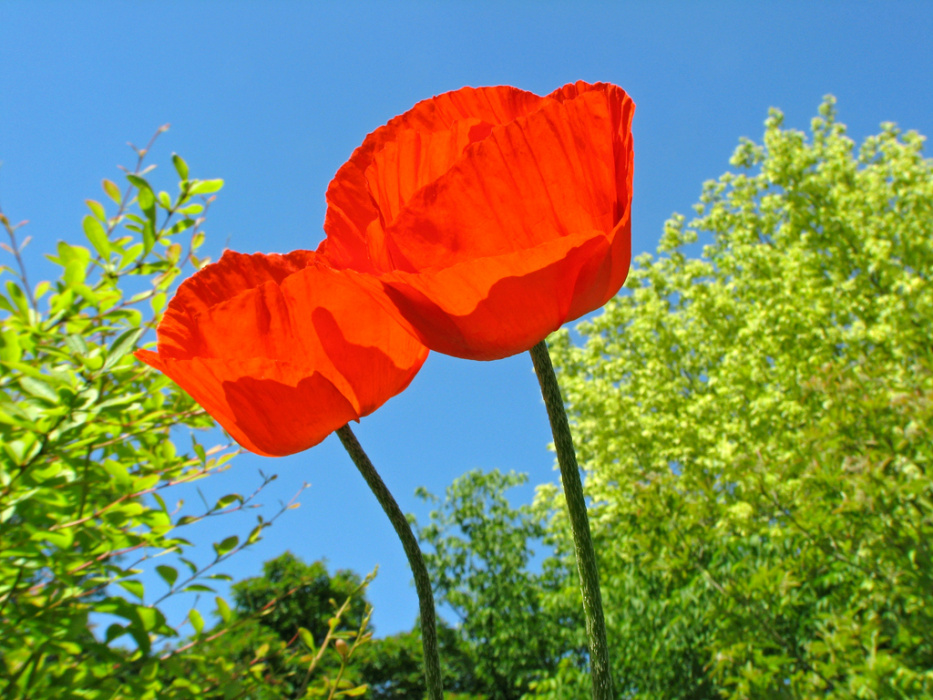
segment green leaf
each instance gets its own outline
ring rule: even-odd
[[[112,181],[108,179],[103,179],[102,184],[103,189],[108,196],[118,205],[122,202],[122,194],[118,186]]]
[[[132,595],[133,595],[142,601],[144,598],[144,587],[143,583],[137,580],[126,580],[124,581],[119,581],[118,585],[128,591]]]
[[[205,625],[202,615],[195,609],[191,609],[189,612],[189,620],[197,635],[201,635]]]
[[[60,400],[59,396],[56,390],[47,382],[34,377],[24,376],[19,378],[19,383],[23,390],[29,394],[37,398],[43,399],[53,404],[58,404]]]
[[[168,231],[168,235],[175,235],[188,229],[192,227],[195,223],[194,219],[186,218],[174,224]]]
[[[102,221],[106,221],[106,213],[103,207],[100,203],[96,201],[91,199],[85,200],[86,204],[91,211],[98,220]]]
[[[160,577],[167,583],[170,588],[173,587],[179,575],[176,568],[166,565],[157,565],[156,570]]]
[[[214,543],[214,548],[218,558],[223,556],[236,547],[240,541],[237,535],[233,535],[226,538],[218,544]]]
[[[150,300],[150,306],[154,315],[158,315],[162,311],[166,304],[167,300],[167,296],[165,292],[156,292]]]
[[[215,506],[215,510],[221,510],[235,502],[242,504],[243,502],[243,497],[238,494],[228,494],[219,499],[218,500]]]
[[[108,644],[123,635],[126,634],[127,630],[125,626],[118,623],[109,624],[105,634],[105,640]]]
[[[144,178],[140,176],[135,174],[130,173],[126,175],[127,180],[132,184],[139,190],[148,190],[151,195],[152,190],[151,186],[148,181]]]
[[[147,221],[140,231],[143,239],[143,250],[144,254],[148,254],[154,247],[156,240],[155,230],[151,221]]]
[[[211,179],[209,180],[198,180],[192,181],[191,187],[188,191],[191,196],[209,194],[219,191],[224,185],[224,179]]]
[[[136,606],[136,612],[142,624],[144,629],[148,632],[157,628],[160,624],[164,622],[164,617],[161,612],[154,608],[147,606]]]
[[[74,543],[74,528],[65,528],[60,530],[44,532],[36,534],[41,534],[41,539],[62,550],[68,550]]]
[[[83,220],[83,226],[85,234],[88,240],[101,257],[108,258],[110,251],[110,245],[106,231],[99,220],[87,214]]]
[[[70,334],[65,337],[65,342],[69,349],[76,355],[80,357],[86,356],[88,352],[88,348],[83,336],[76,334]]]
[[[172,158],[173,164],[180,179],[184,181],[189,179],[189,169],[187,164],[183,158],[177,154],[173,153]]]
[[[130,352],[134,350],[139,339],[145,332],[145,328],[133,328],[122,333],[114,342],[109,349],[106,359],[101,370],[106,371],[113,367],[117,362]]]
[[[141,209],[145,212],[154,208],[156,200],[155,195],[151,189],[147,188],[139,188],[137,195],[137,200]]]
[[[23,351],[19,338],[19,333],[15,330],[11,328],[3,328],[0,332],[0,360],[17,362],[21,360]]]
[[[6,286],[9,298],[22,316],[29,317],[29,304],[26,296],[18,284],[8,279]]]
[[[214,598],[217,605],[217,610],[222,620],[226,623],[230,621],[232,617],[232,612],[226,601],[222,597],[218,596]]]
[[[308,648],[312,653],[316,653],[316,647],[313,636],[308,629],[299,626],[298,633],[301,640]]]

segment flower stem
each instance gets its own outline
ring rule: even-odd
[[[435,607],[430,579],[420,548],[408,522],[397,503],[361,446],[348,424],[335,431],[341,442],[390,520],[402,544],[412,570],[419,601],[426,682],[429,700],[443,700],[443,691],[437,640]]]
[[[613,700],[612,680],[610,668],[605,622],[603,613],[596,557],[590,533],[585,499],[571,433],[558,383],[550,357],[546,341],[542,340],[533,347],[530,352],[550,422],[570,519],[587,628],[594,700]]]

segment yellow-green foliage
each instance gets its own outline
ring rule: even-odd
[[[598,317],[578,327],[586,342],[576,348],[566,333],[558,337],[555,354],[593,509],[619,686],[631,697],[928,697],[933,695],[933,559],[933,414],[933,287],[933,165],[921,156],[922,137],[887,124],[857,150],[827,98],[809,136],[782,128],[781,113],[770,113],[762,146],[743,140],[731,162],[738,170],[705,185],[694,222],[675,215],[666,226],[658,256],[640,256],[623,293]]]

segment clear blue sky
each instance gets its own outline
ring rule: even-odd
[[[759,138],[769,106],[783,108],[790,126],[806,129],[825,93],[837,95],[840,118],[858,141],[886,120],[933,135],[933,2],[410,2],[57,2],[0,0],[0,203],[12,220],[28,219],[37,279],[52,273],[40,258],[60,240],[79,241],[85,197],[101,198],[100,179],[120,176],[115,165],[131,161],[127,141],[143,144],[160,124],[172,123],[153,154],[166,171],[173,150],[187,158],[194,177],[222,177],[227,183],[209,217],[207,250],[216,259],[225,246],[244,252],[276,252],[315,247],[321,237],[328,181],[368,132],[427,96],[464,86],[508,84],[543,94],[576,79],[613,82],[627,89],[637,103],[633,251],[654,251],[665,219],[674,211],[689,214],[704,181],[722,174],[739,136]],[[432,355],[409,389],[362,422],[356,432],[405,510],[424,517],[426,509],[412,494],[421,485],[438,494],[460,473],[478,467],[529,472],[532,484],[555,479],[545,413],[527,355],[493,363],[476,363]],[[263,561],[289,550],[309,561],[326,556],[332,568],[381,569],[370,593],[378,635],[410,628],[418,608],[404,556],[379,507],[334,437],[306,453],[278,460],[242,455],[225,475],[198,483],[209,501],[231,491],[251,492],[259,482],[258,469],[280,475],[262,497],[267,517],[307,481],[300,508],[287,514],[258,545],[223,568],[237,579],[257,574]],[[245,519],[223,519],[187,534],[203,549],[193,558],[208,561],[211,542],[235,528],[247,532],[255,512]],[[513,493],[517,502],[531,499],[531,486]],[[178,497],[197,499],[190,488]]]

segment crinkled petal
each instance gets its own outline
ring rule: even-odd
[[[283,455],[307,448],[347,421],[369,414],[408,385],[426,358],[428,350],[385,309],[392,307],[378,283],[352,271],[336,271],[316,261],[314,252],[300,251],[283,256],[225,254],[218,263],[208,266],[184,283],[170,304],[158,330],[158,354],[143,352],[138,357],[169,375],[228,430],[241,445],[262,454]]]
[[[530,249],[548,240],[593,231],[610,232],[628,210],[629,195],[619,202],[616,183],[627,173],[616,171],[614,149],[618,129],[612,122],[610,97],[601,92],[587,92],[568,102],[549,100],[532,114],[492,130],[487,138],[470,146],[446,173],[421,189],[386,227],[386,246],[395,268],[408,271],[450,266],[462,261]]]
[[[628,236],[620,235],[610,238],[599,231],[588,235],[569,236],[545,243],[531,250],[512,252],[499,256],[466,261],[450,267],[413,273],[397,272],[382,277],[387,293],[401,316],[428,347],[445,354],[475,360],[495,360],[527,350],[565,323],[601,305],[616,292],[627,271],[629,263]]]
[[[369,135],[335,176],[327,191],[328,210],[325,225],[328,236],[318,249],[334,263],[360,270],[386,269],[389,263],[385,256],[384,227],[415,193],[447,171],[469,145],[486,137],[493,127],[507,123],[536,109],[544,99],[526,91],[504,87],[466,88],[423,101]]]
[[[634,104],[624,91],[614,85],[578,83],[566,85],[543,99],[509,88],[456,91],[419,104],[369,136],[335,178],[328,192],[327,238],[318,250],[333,266],[377,273],[400,317],[428,347],[452,355],[474,359],[494,359],[527,350],[561,325],[603,305],[623,284],[629,268],[633,157],[631,126]],[[475,105],[478,95],[503,97],[497,108]]]
[[[354,407],[334,385],[320,373],[308,374],[307,368],[257,358],[243,361],[195,358],[190,360],[161,359],[156,353],[140,349],[135,356],[170,377],[213,417],[242,447],[264,456],[282,456],[302,451],[319,443],[333,431],[358,417]]]

